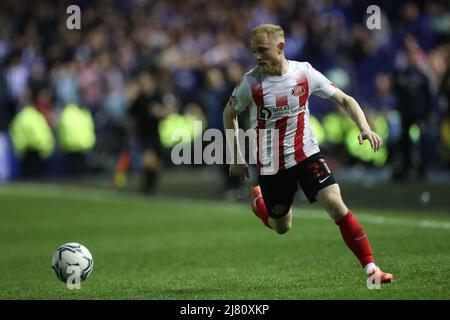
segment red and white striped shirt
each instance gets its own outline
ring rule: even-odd
[[[250,114],[250,121],[257,134],[257,166],[261,174],[273,174],[277,172],[272,166],[274,155],[277,155],[279,171],[284,170],[294,166],[319,151],[319,146],[309,122],[309,108],[308,99],[311,94],[324,98],[330,98],[336,91],[336,87],[327,78],[308,63],[288,60],[289,66],[287,72],[280,76],[269,76],[262,73],[260,68],[256,67],[245,74],[242,80],[234,90],[232,96],[234,107],[237,111],[242,112],[248,107]],[[270,129],[277,129],[277,135],[269,134]]]

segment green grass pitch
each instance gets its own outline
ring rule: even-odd
[[[264,227],[245,204],[163,198],[146,198],[122,193],[102,192],[65,187],[34,184],[7,184],[0,187],[0,299],[450,299],[450,218],[447,214],[429,216],[407,213],[352,209],[369,235],[376,260],[385,271],[395,273],[395,282],[378,290],[368,290],[362,269],[342,240],[338,228],[318,206],[294,207],[293,230],[281,236]],[[81,290],[70,290],[57,280],[50,267],[51,256],[58,246],[67,242],[81,242],[92,252],[94,259],[93,273],[81,286]]]

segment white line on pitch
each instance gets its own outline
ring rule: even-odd
[[[72,186],[65,186],[54,184],[27,183],[23,185],[17,185],[20,189],[11,190],[6,186],[0,186],[0,193],[7,194],[20,194],[27,193],[34,196],[42,196],[50,198],[60,198],[72,200],[80,200],[98,202],[127,200],[128,201],[142,201],[149,204],[153,201],[169,201],[181,203],[186,203],[190,206],[204,206],[205,203],[215,205],[228,212],[239,213],[246,209],[250,210],[250,207],[241,203],[225,203],[221,201],[179,198],[162,196],[163,197],[147,198],[136,195],[123,193],[118,191]],[[374,215],[359,215],[355,213],[357,219],[362,222],[367,223],[393,225],[413,227],[429,228],[450,230],[450,223],[442,221],[422,220],[414,220],[405,218],[389,217]],[[294,208],[294,219],[311,219],[328,220],[330,219],[326,212],[321,210],[314,209]],[[42,192],[38,195],[34,192]]]

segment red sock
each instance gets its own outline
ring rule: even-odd
[[[255,208],[255,213],[262,221],[267,227],[271,228],[269,224],[268,223],[269,216],[264,202],[263,197],[259,196],[254,202]]]
[[[370,263],[374,262],[370,245],[367,235],[362,227],[353,215],[350,210],[345,216],[334,222],[339,226],[343,238],[348,247],[349,247],[358,259],[363,267]]]

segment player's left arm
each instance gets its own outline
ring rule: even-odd
[[[369,140],[370,143],[373,150],[376,151],[380,150],[383,143],[383,139],[371,129],[368,123],[364,113],[361,108],[357,101],[352,97],[346,94],[342,91],[336,87],[336,92],[329,98],[333,101],[343,107],[345,111],[358,127],[360,131],[358,138],[360,144],[362,144],[364,140]]]

